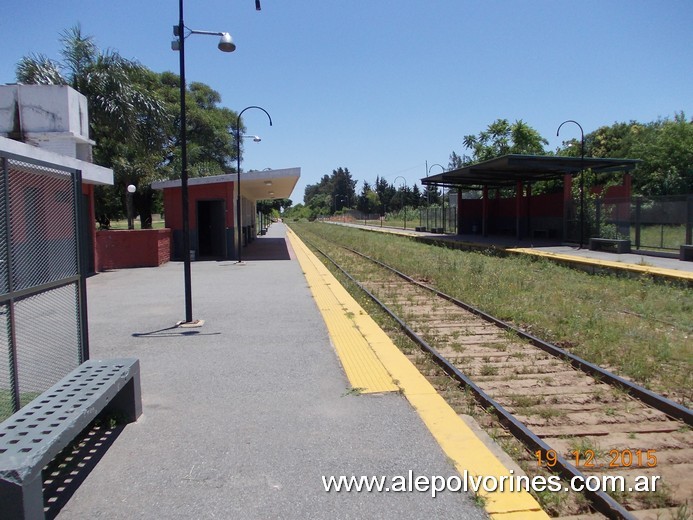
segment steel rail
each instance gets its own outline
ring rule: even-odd
[[[517,438],[533,451],[541,450],[544,455],[552,448],[535,434],[464,374],[453,365],[434,348],[418,335],[384,303],[379,299],[327,254],[314,244],[307,241],[313,248],[330,262],[345,276],[387,313],[391,318],[395,320],[408,337],[431,355],[434,360],[447,374],[461,383],[472,391],[479,402],[486,408],[492,407],[501,423]],[[611,519],[624,520],[637,520],[624,507],[603,491],[590,491],[586,489],[582,491],[596,510]],[[586,476],[580,471],[568,463],[566,459],[558,454],[556,465],[550,469],[568,481],[575,478],[585,482]],[[347,248],[344,248],[372,261],[379,265],[400,275],[402,274],[380,262]],[[428,290],[432,289],[404,275],[403,277]]]
[[[690,426],[693,425],[693,410],[688,408],[608,371],[601,367],[585,360],[514,326],[436,289],[418,281],[382,262],[350,248],[345,249],[370,261],[392,272],[398,276],[416,285],[432,292],[456,305],[505,330],[512,331],[531,344],[552,355],[569,362],[573,367],[614,386],[620,387],[630,395],[637,398],[646,404],[676,419],[683,421]]]

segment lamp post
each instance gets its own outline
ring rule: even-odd
[[[183,233],[184,274],[185,294],[185,324],[193,324],[192,309],[191,280],[189,215],[188,200],[188,182],[187,159],[186,109],[185,96],[186,89],[185,68],[185,39],[192,34],[212,35],[221,36],[218,47],[222,52],[233,52],[236,48],[229,33],[225,32],[195,31],[186,27],[184,23],[184,0],[179,0],[179,23],[174,28],[174,35],[177,39],[172,42],[172,49],[179,52],[180,84],[180,109],[181,115],[180,122],[181,158],[181,190]],[[187,28],[188,34],[184,34]]]
[[[398,176],[394,179],[393,183],[397,181],[398,178],[402,179],[404,186],[403,197],[402,197],[404,213],[404,225],[403,229],[406,230],[406,192],[407,186],[406,181],[402,176]]]
[[[558,138],[561,127],[566,123],[574,123],[579,127],[581,134],[581,154],[580,171],[581,169],[580,178],[580,248],[582,248],[584,243],[585,204],[584,189],[584,166],[585,146],[584,131],[580,124],[573,120],[567,120],[560,124],[557,130],[557,136]]]
[[[442,208],[442,214],[443,232],[445,232],[445,200],[444,196],[445,192],[445,190],[443,187]],[[430,170],[435,166],[437,166],[441,168],[443,173],[447,170],[441,165],[437,163],[435,163],[430,166],[427,173],[430,175]],[[430,195],[430,190],[427,190],[429,199],[430,199]]]
[[[240,147],[241,138],[253,138],[254,142],[259,142],[261,139],[257,136],[249,136],[241,135],[240,131],[241,125],[241,116],[246,110],[253,109],[257,109],[263,111],[267,116],[269,120],[269,125],[272,126],[272,120],[270,115],[264,108],[257,106],[248,106],[239,112],[236,123],[236,142],[237,164],[237,186],[236,221],[238,245],[238,257],[237,264],[242,264],[242,237],[241,214],[241,173],[240,166],[241,162]],[[259,0],[256,0],[256,5],[259,5]]]
[[[136,191],[136,186],[130,183],[127,187],[126,203],[128,222],[128,230],[134,230],[134,223],[133,200],[133,195]]]

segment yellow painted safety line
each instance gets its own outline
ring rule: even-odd
[[[293,233],[289,232],[289,239],[305,275],[318,307],[326,324],[330,337],[352,387],[363,393],[393,392],[399,389],[376,356],[357,326],[355,319],[359,314],[365,314],[364,310],[355,302],[328,270]]]
[[[428,428],[445,453],[453,462],[460,475],[480,476],[511,477],[510,471],[492,452],[468,425],[457,414],[418,370],[394,344],[388,336],[358,304],[293,232],[289,229],[287,234],[322,313],[330,298],[322,294],[318,297],[321,284],[331,292],[339,303],[341,310],[330,309],[330,321],[336,318],[336,313],[349,314],[349,319],[355,326],[387,371]],[[528,492],[509,492],[507,482],[505,491],[488,493],[482,489],[479,494],[485,498],[485,509],[494,520],[546,519],[550,518]],[[333,343],[339,342],[333,337]]]
[[[563,261],[576,263],[593,266],[634,272],[646,275],[661,276],[677,279],[693,281],[693,272],[685,271],[649,266],[591,258],[587,258],[559,253],[547,252],[530,248],[512,248],[505,251],[515,253],[526,254]]]

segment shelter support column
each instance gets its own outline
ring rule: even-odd
[[[488,187],[484,184],[482,191],[482,236],[486,238],[488,231]]]
[[[461,214],[462,216],[461,210],[462,200],[462,191],[460,187],[457,191],[457,225],[456,234],[462,234],[462,219]]]
[[[526,190],[526,235],[529,239],[533,237],[532,233],[531,216],[531,196],[532,194],[531,183],[527,183]]]
[[[563,197],[563,241],[567,241],[569,237],[568,236],[568,225],[570,213],[572,206],[572,175],[565,173],[563,183],[564,190]]]
[[[523,192],[523,185],[522,181],[517,181],[516,186],[515,214],[516,226],[516,239],[519,240],[522,238],[522,219],[521,215]]]

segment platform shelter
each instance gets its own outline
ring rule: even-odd
[[[573,178],[582,171],[590,169],[597,174],[621,174],[620,183],[604,189],[600,186],[585,186],[585,193],[596,193],[605,198],[629,198],[631,193],[631,172],[640,161],[636,159],[542,156],[511,154],[448,171],[421,179],[422,184],[457,189],[457,234],[508,235],[518,239],[529,238],[543,238],[565,242],[577,239],[576,229],[585,228],[585,215],[575,206],[573,194]],[[562,188],[555,188],[533,196],[531,187],[541,181],[562,181]]]
[[[194,259],[238,259],[239,247],[244,247],[255,239],[258,231],[257,200],[289,198],[300,176],[300,167],[281,169],[246,172],[241,173],[241,191],[241,244],[239,244],[236,206],[238,198],[236,173],[189,179],[188,184],[190,244],[191,250],[188,254]],[[173,258],[179,260],[184,259],[181,180],[154,182],[151,188],[163,191],[164,203],[165,227],[172,229],[172,240]]]

